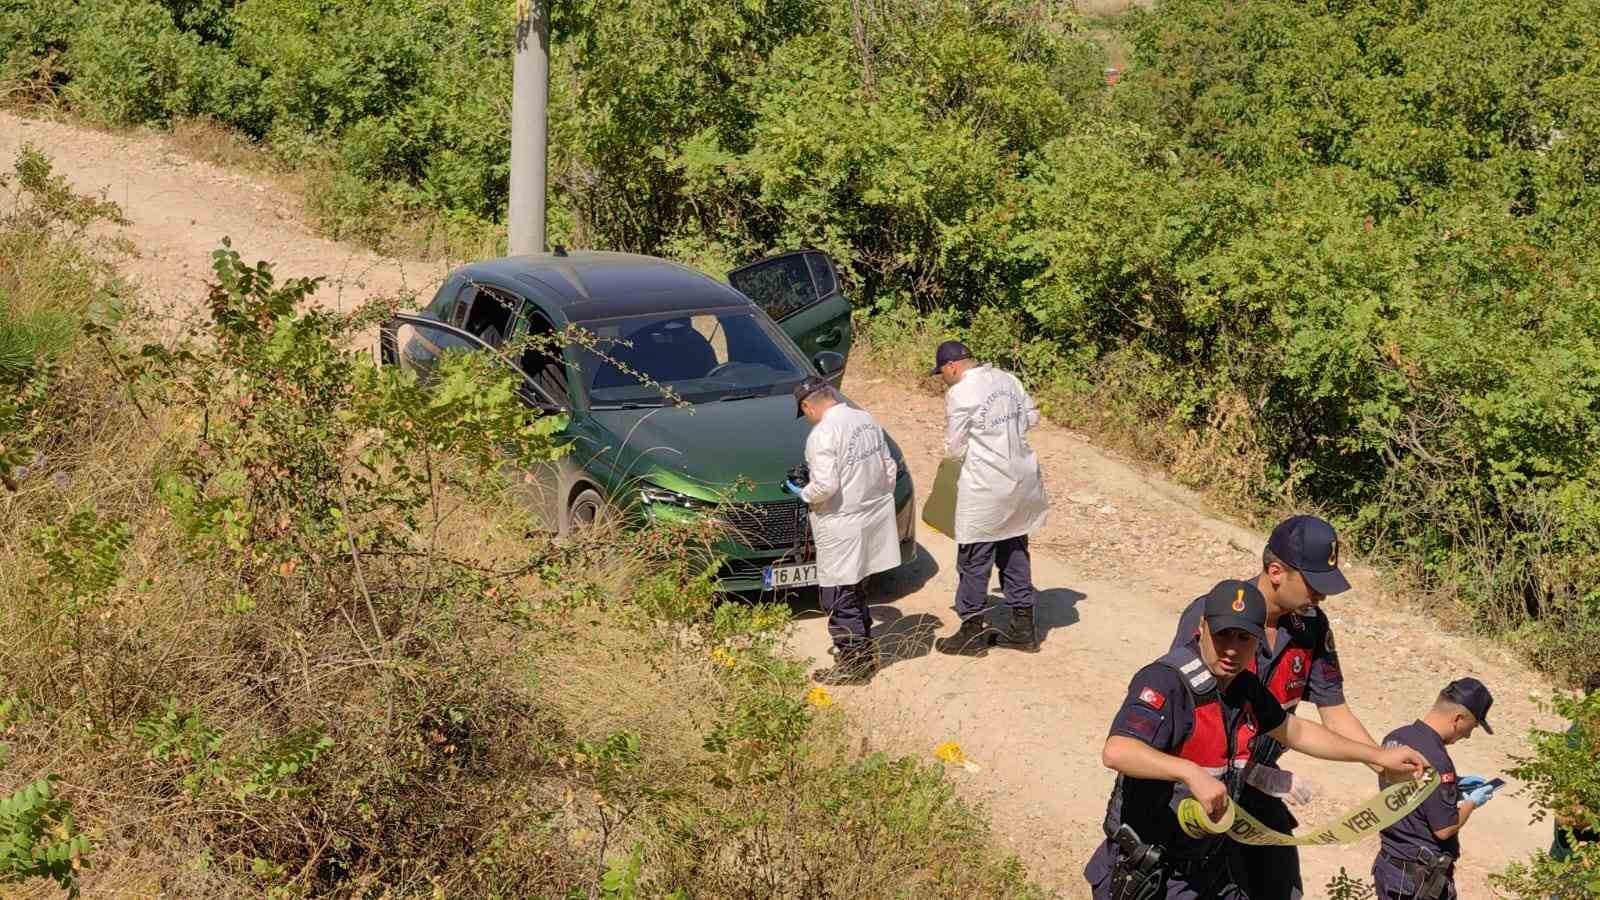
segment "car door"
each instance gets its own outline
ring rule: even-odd
[[[405,314],[398,314],[380,326],[380,356],[382,363],[413,370],[426,384],[443,353],[452,350],[492,353],[521,376],[520,400],[547,415],[569,414],[568,397],[551,393],[547,378],[524,371],[520,360],[515,360],[463,329],[431,317]],[[565,508],[563,501],[567,486],[580,476],[569,453],[551,462],[540,463],[526,478],[514,479],[512,490],[517,499],[536,512],[549,528],[555,529]],[[513,344],[527,326],[519,320],[510,339]],[[566,429],[555,438],[558,442],[569,440],[570,420]]]
[[[736,269],[728,274],[730,284],[760,306],[796,343],[809,359],[815,360],[819,353],[831,351],[847,358],[853,340],[850,304],[840,288],[836,267],[826,254],[815,250],[801,250],[767,258]],[[842,379],[843,369],[836,373]]]
[[[428,317],[406,314],[397,314],[380,326],[381,362],[386,365],[394,365],[414,371],[424,381],[429,380],[442,354],[449,351],[480,351],[495,354],[507,367],[521,375],[520,397],[527,405],[549,414],[567,411],[567,398],[554,396],[534,377],[523,371],[519,363],[479,338],[453,325]]]

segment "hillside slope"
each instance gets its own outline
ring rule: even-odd
[[[1034,434],[1052,498],[1051,524],[1035,538],[1034,577],[1042,592],[1040,621],[1049,630],[1039,656],[997,651],[983,660],[954,660],[930,653],[932,637],[954,629],[955,546],[923,528],[921,558],[877,589],[873,614],[895,660],[869,687],[836,691],[840,703],[858,717],[864,739],[876,748],[930,752],[937,742],[956,740],[983,770],[953,774],[972,797],[987,801],[998,831],[1041,879],[1069,896],[1086,896],[1079,872],[1095,842],[1111,777],[1099,764],[1099,744],[1130,675],[1166,647],[1181,607],[1219,578],[1252,573],[1265,537],[1219,518],[1192,494],[1104,453],[1070,431],[1047,425]],[[0,113],[0,157],[9,158],[30,141],[81,191],[106,190],[133,221],[124,234],[139,251],[125,269],[155,297],[173,305],[198,302],[210,252],[224,235],[250,260],[270,259],[284,275],[329,275],[324,301],[409,290],[426,295],[450,266],[445,261],[395,261],[317,237],[304,225],[295,203],[258,180],[187,158],[159,135],[106,133]],[[1548,684],[1498,648],[1442,632],[1436,622],[1408,609],[1404,589],[1356,566],[1356,589],[1326,606],[1338,634],[1352,707],[1378,735],[1421,714],[1439,687],[1452,677],[1474,674],[1497,690],[1496,736],[1479,736],[1454,753],[1462,772],[1503,772],[1528,746],[1521,736],[1531,724],[1550,724],[1529,698],[1547,694]],[[853,399],[875,413],[904,448],[922,491],[931,483],[939,452],[942,404],[926,385],[897,383],[875,373],[864,359],[845,385]],[[1485,875],[1549,842],[1549,825],[1531,824],[1527,803],[1507,793],[1483,811],[1466,833],[1459,880],[1464,898],[1488,896]],[[1291,755],[1285,764],[1311,775],[1324,789],[1302,821],[1321,820],[1374,786],[1362,767],[1325,765]],[[1366,873],[1374,845],[1305,852],[1310,897],[1340,868]],[[823,620],[814,610],[804,615],[795,640],[799,651],[823,659],[827,643]]]

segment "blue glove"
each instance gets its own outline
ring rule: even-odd
[[[797,496],[802,492],[802,488],[791,480],[786,480],[783,485],[783,490]]]
[[[1486,783],[1477,787],[1466,795],[1466,799],[1474,803],[1475,806],[1480,807],[1486,805],[1493,796],[1497,788],[1493,786]]]

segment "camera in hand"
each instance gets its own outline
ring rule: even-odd
[[[787,470],[787,478],[799,487],[805,487],[809,482],[809,468],[807,464],[802,463]]]

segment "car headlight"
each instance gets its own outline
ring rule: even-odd
[[[713,504],[669,490],[651,485],[646,485],[640,488],[640,501],[646,505],[657,505],[672,506],[684,509],[704,510],[713,508]]]

